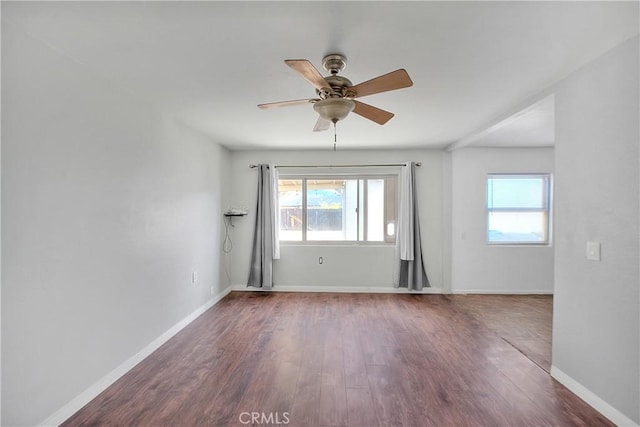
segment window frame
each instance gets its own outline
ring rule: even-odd
[[[487,173],[485,183],[485,231],[486,245],[500,247],[509,246],[534,246],[536,247],[552,245],[552,207],[553,177],[551,173],[545,172],[528,173],[528,172],[516,173]],[[541,178],[545,179],[545,185],[543,197],[544,206],[540,208],[512,207],[508,208],[490,208],[488,199],[490,181],[493,177],[504,178],[518,178],[522,179]],[[490,231],[489,227],[490,221],[490,216],[492,212],[522,213],[531,212],[543,212],[545,217],[544,241],[496,241],[490,240]]]
[[[290,240],[280,239],[280,243],[286,246],[304,245],[313,246],[321,245],[358,246],[388,246],[395,245],[397,234],[397,214],[399,198],[399,186],[400,178],[399,173],[357,173],[324,173],[280,173],[278,181],[301,181],[301,205],[302,213],[301,240]],[[308,228],[307,183],[310,179],[323,181],[330,180],[360,180],[364,182],[362,189],[358,182],[357,187],[357,207],[364,210],[361,216],[358,210],[356,228],[357,239],[363,236],[362,240],[308,240]],[[364,239],[368,234],[368,179],[385,179],[383,222],[383,241],[369,241]],[[395,231],[392,237],[387,236],[387,225],[393,222]],[[387,203],[387,197],[393,197],[394,201],[391,209]],[[386,184],[390,178],[396,183],[391,188]],[[278,182],[278,191],[280,191],[280,182]]]

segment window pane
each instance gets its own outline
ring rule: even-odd
[[[343,180],[337,179],[325,180],[307,179],[307,240],[311,241],[326,240],[334,241],[347,240],[347,236],[354,236],[357,220],[351,217],[356,213],[346,211],[357,204],[357,194],[352,190],[357,188],[357,180]]]
[[[494,174],[488,176],[487,183],[487,239],[489,243],[548,243],[549,217],[550,181],[550,176],[542,174],[518,175],[506,175]]]
[[[490,209],[506,209],[510,208],[529,209],[546,209],[548,205],[548,178],[545,176],[532,176],[522,177],[493,175],[488,178],[487,185],[487,207]]]
[[[367,179],[367,241],[384,241],[384,179]]]
[[[547,216],[546,212],[508,212],[501,211],[497,212],[489,212],[488,219],[488,242],[513,243],[543,243],[547,241]]]
[[[345,239],[351,241],[358,241],[358,180],[345,180],[345,202],[344,207],[345,229]]]
[[[391,243],[395,243],[396,236],[397,210],[397,198],[396,196],[398,183],[397,182],[397,176],[389,176],[385,178],[385,220],[386,228],[385,241]]]
[[[363,242],[364,238],[364,214],[365,210],[364,205],[364,189],[365,181],[361,179],[358,182],[359,191],[358,210],[358,240]]]
[[[280,239],[284,241],[302,241],[302,180],[294,180],[280,179],[279,184],[280,233]]]

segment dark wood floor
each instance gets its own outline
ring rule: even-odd
[[[551,363],[552,319],[553,299],[552,295],[450,295],[448,297],[458,309],[464,311],[486,326],[546,371],[550,372]]]
[[[253,425],[330,426],[612,426],[607,420],[554,380],[541,368],[449,297],[438,295],[271,293],[233,292],[196,320],[68,420],[63,425],[200,426],[250,426],[252,411],[259,416]]]

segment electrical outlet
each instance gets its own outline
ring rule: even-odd
[[[601,259],[601,247],[599,242],[588,241],[587,243],[586,252],[586,256],[587,260],[598,261],[602,260]]]
[[[210,288],[210,295],[213,296],[214,294],[214,288],[212,285]]]

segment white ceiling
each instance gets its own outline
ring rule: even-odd
[[[551,147],[555,145],[555,99],[553,95],[549,95],[544,98],[511,115],[495,124],[488,127],[480,132],[468,136],[451,145],[450,149],[469,146],[478,147],[510,147],[514,148],[537,147]]]
[[[2,2],[2,20],[16,26],[116,85],[148,101],[156,107],[232,149],[260,148],[271,149],[330,148],[333,140],[332,132],[312,133],[317,116],[310,105],[263,111],[255,106],[260,103],[314,97],[314,88],[283,63],[283,59],[310,59],[320,71],[323,55],[342,52],[349,60],[343,74],[355,84],[399,68],[406,68],[415,84],[410,88],[370,96],[362,100],[397,115],[383,127],[353,114],[338,125],[338,145],[343,148],[442,147],[486,134],[485,129],[523,102],[625,40],[638,34],[638,2],[239,2]],[[500,145],[508,144],[509,132],[505,124]]]

